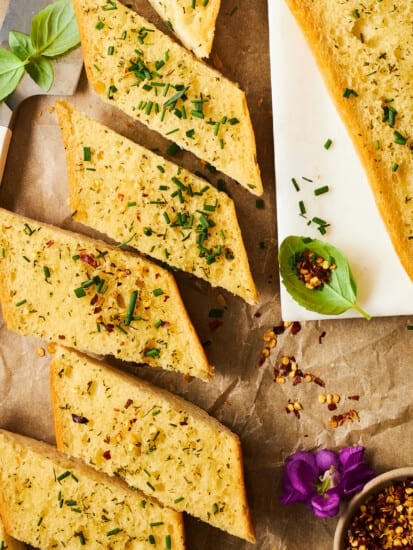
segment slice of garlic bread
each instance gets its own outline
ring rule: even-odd
[[[133,490],[121,480],[110,477],[88,466],[81,461],[68,457],[49,444],[0,429],[0,511],[9,533],[20,540],[37,548],[48,549],[54,548],[77,549],[82,547],[115,549],[126,548],[133,550],[149,550],[155,547],[181,549],[185,548],[182,516],[139,491]]]
[[[114,369],[103,363],[72,350],[59,346],[53,358],[51,368],[51,388],[57,443],[61,450],[79,458],[111,475],[121,476],[131,485],[155,497],[165,505],[180,511],[185,511],[227,532],[253,542],[255,538],[245,492],[241,446],[238,436],[198,407],[187,401],[134,376]],[[84,422],[76,422],[81,417]]]
[[[241,297],[249,303],[257,303],[257,295],[233,202],[226,193],[220,192],[201,178],[196,176],[120,135],[73,108],[69,103],[57,102],[56,107],[66,151],[69,189],[69,203],[75,219],[108,235],[118,242],[126,242],[141,252],[173,267],[190,273],[207,281],[214,287],[220,286]]]
[[[141,363],[207,379],[211,376],[212,370],[186,311],[173,276],[168,271],[137,255],[88,237],[39,222],[0,208],[0,300],[4,319],[9,329],[24,335],[32,335],[96,354],[111,355],[123,360]]]
[[[197,58],[190,52],[138,14],[117,0],[73,0],[80,33],[86,72],[91,85],[101,98],[174,142],[181,148],[189,151],[235,180],[254,194],[262,195],[262,183],[257,161],[255,137],[244,92],[235,84]]]

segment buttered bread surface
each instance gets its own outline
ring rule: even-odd
[[[413,89],[412,66],[413,36],[411,32],[411,22],[413,18],[413,3],[408,1],[372,0],[361,3],[354,0],[343,2],[336,0],[285,0],[300,26],[314,54],[327,86],[346,125],[366,171],[381,216],[400,260],[409,276],[413,278],[413,147],[412,137],[413,117]]]

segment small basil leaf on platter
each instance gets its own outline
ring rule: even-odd
[[[12,93],[15,89],[23,76],[25,72],[25,65],[24,61],[20,60],[18,56],[8,50],[0,49],[0,101],[2,101]]]
[[[33,17],[30,36],[33,46],[37,54],[49,57],[55,57],[64,53],[77,46],[80,42],[80,38],[76,19],[72,5],[71,0],[59,0],[47,6]]]
[[[40,57],[35,59],[26,66],[26,71],[30,76],[43,91],[48,92],[51,88],[53,84],[54,78],[54,72],[52,63],[44,57]]]
[[[336,248],[322,241],[301,236],[287,236],[281,244],[279,252],[279,263],[281,279],[287,291],[298,304],[308,310],[327,315],[338,315],[352,308],[359,312],[365,319],[370,319],[370,315],[360,308],[357,303],[357,287],[347,260],[343,254]]]
[[[9,45],[11,50],[20,60],[25,61],[30,57],[34,52],[30,36],[24,33],[16,31],[11,31],[9,34]]]

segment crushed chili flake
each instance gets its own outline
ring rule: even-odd
[[[301,329],[301,324],[297,321],[296,321],[292,323],[291,328],[290,330],[293,335],[295,335],[299,333]]]
[[[106,450],[103,454],[103,457],[107,460],[111,459],[111,454],[110,450]]]
[[[330,419],[329,423],[332,428],[336,428],[343,425],[345,423],[351,422],[358,421],[360,420],[359,416],[356,410],[355,409],[351,409],[343,413],[337,415],[333,415]]]
[[[304,282],[306,287],[313,290],[314,289],[322,288],[323,284],[330,282],[331,278],[331,271],[337,268],[335,264],[329,264],[328,260],[316,255],[312,250],[305,249],[295,261],[295,267],[297,271],[297,275],[300,280]]]
[[[378,550],[394,548],[402,548],[409,550],[413,549],[413,479],[405,479],[390,484],[375,494],[370,496],[358,509],[349,524],[344,541],[344,550],[360,549],[365,548],[369,550]]]

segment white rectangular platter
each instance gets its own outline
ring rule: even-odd
[[[283,0],[268,0],[274,132],[278,238],[279,245],[287,235],[301,235],[324,240],[341,250],[348,259],[357,284],[359,305],[372,316],[408,315],[413,313],[413,285],[399,262],[378,212],[365,174],[355,150],[327,91],[316,64],[301,32]],[[306,310],[297,304],[287,293],[281,283],[281,307],[284,320],[312,320],[329,318]],[[321,235],[317,225],[308,221],[316,216],[330,224],[325,235]],[[313,190],[328,185],[329,191],[316,197]],[[351,309],[342,317],[359,317],[358,313]],[[305,205],[306,215],[300,215],[300,200]],[[333,141],[329,149],[324,146],[328,140]],[[293,177],[299,186],[298,192],[292,182]]]

